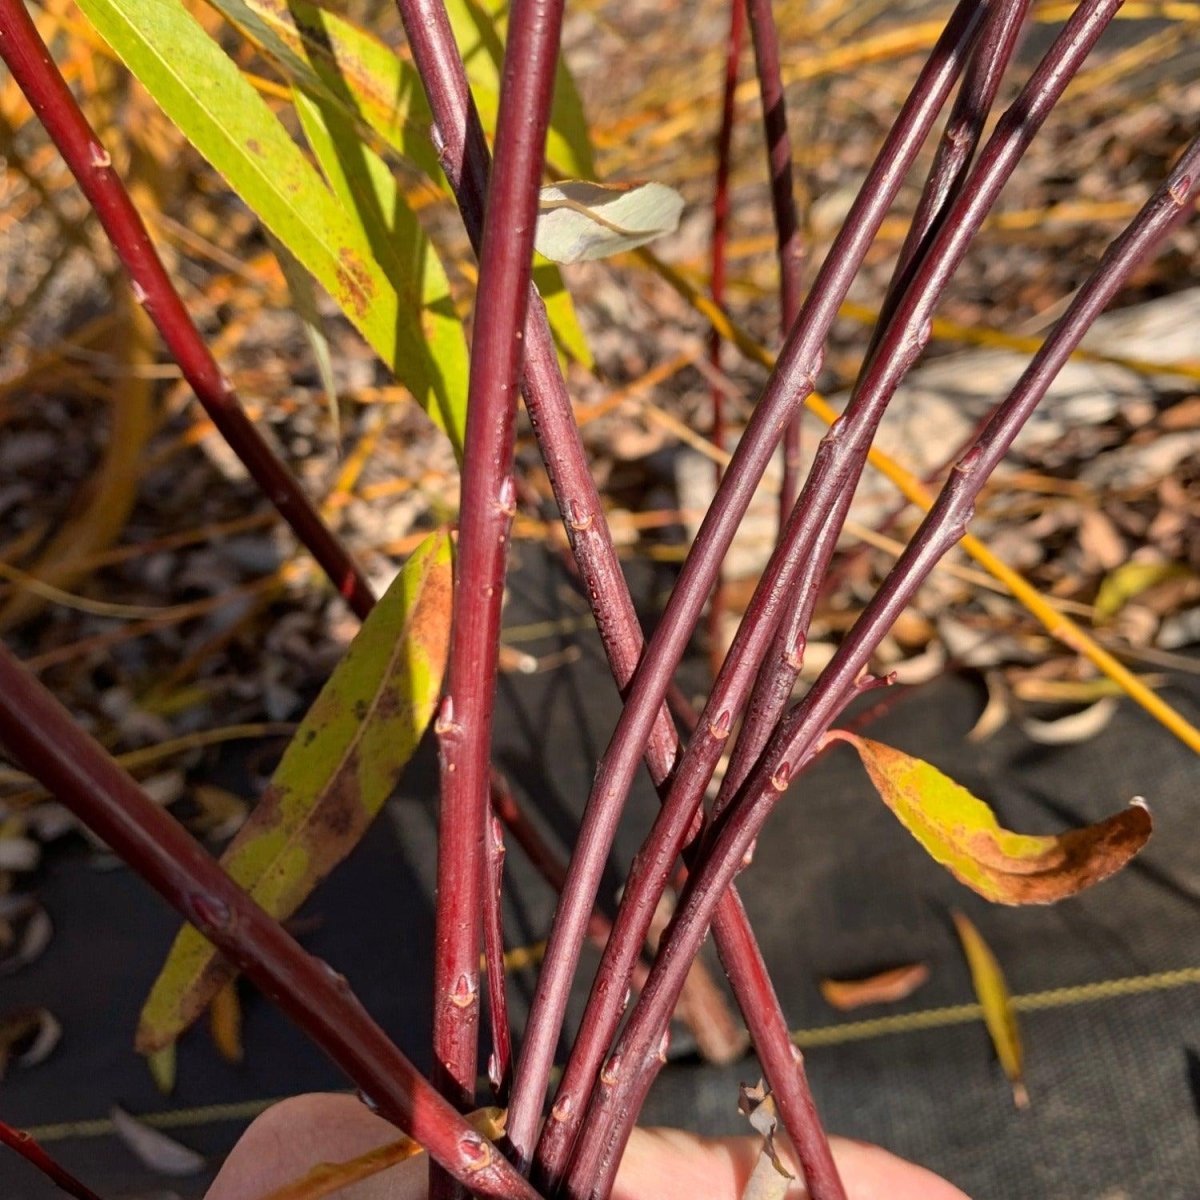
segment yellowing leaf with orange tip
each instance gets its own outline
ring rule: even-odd
[[[968,887],[991,901],[1013,905],[1053,903],[1102,881],[1124,866],[1146,843],[1153,827],[1149,810],[1141,800],[1097,824],[1049,836],[1024,835],[1001,828],[989,806],[928,763],[885,745],[838,730],[828,736],[854,746],[881,798],[929,854]]]
[[[1023,1079],[1023,1050],[1016,1018],[1004,976],[995,957],[972,922],[961,912],[953,911],[952,915],[971,973],[973,986],[983,1012],[984,1020],[1002,1068],[1011,1084],[1015,1106],[1021,1109],[1029,1106],[1029,1097]]]

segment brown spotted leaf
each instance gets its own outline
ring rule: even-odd
[[[422,542],[371,614],[312,706],[287,749],[264,796],[222,856],[222,866],[267,912],[281,920],[291,915],[326,875],[354,848],[389,795],[430,720],[440,689],[447,649],[451,606],[450,538],[439,532]],[[183,927],[143,1009],[137,1037],[138,1050],[149,1055],[174,1041],[205,1009],[221,989],[234,978],[235,971],[194,927]]]
[[[819,988],[824,999],[833,1007],[841,1011],[846,1011],[870,1004],[893,1003],[907,998],[929,979],[929,968],[923,963],[911,963],[861,978],[848,980],[826,979],[819,980]]]
[[[1015,1014],[1004,976],[997,961],[973,923],[961,912],[953,911],[952,915],[970,970],[974,989],[983,1012],[984,1020],[1002,1068],[1010,1082],[1016,1107],[1025,1108],[1030,1102],[1023,1080],[1023,1050]]]
[[[1050,836],[1023,835],[1002,828],[986,804],[926,762],[879,743],[838,730],[831,737],[854,746],[882,799],[927,852],[964,884],[991,901],[1013,905],[1053,903],[1104,880],[1125,865],[1146,843],[1153,827],[1149,810],[1140,799],[1100,823]]]

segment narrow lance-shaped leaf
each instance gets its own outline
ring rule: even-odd
[[[173,122],[223,176],[261,220],[325,288],[374,349],[433,418],[447,428],[445,414],[464,405],[468,360],[465,341],[435,357],[424,333],[426,261],[432,257],[426,242],[400,247],[408,273],[401,277],[385,272],[354,210],[341,205],[274,114],[221,48],[177,0],[82,0],[81,9]]]
[[[220,860],[227,871],[270,914],[282,920],[291,915],[319,883],[355,846],[389,795],[430,720],[439,694],[447,650],[451,603],[450,542],[443,532],[423,541],[366,620],[347,653],[322,690],[286,750],[265,795]],[[236,971],[190,924],[182,929],[144,1007],[137,1038],[139,1052],[150,1054],[171,1043],[199,1016]]]
[[[828,1004],[841,1011],[849,1011],[866,1005],[898,1002],[910,996],[929,979],[929,968],[923,963],[910,963],[856,979],[823,979],[819,981],[819,990]]]
[[[1153,828],[1149,811],[1140,798],[1121,811],[1099,823],[1052,836],[1023,835],[1002,829],[988,805],[926,762],[879,743],[837,729],[827,736],[847,742],[855,748],[881,797],[905,827],[935,860],[947,868],[959,881],[989,900],[1012,905],[1051,903],[1074,894],[1105,879],[1121,868],[1145,845]]]
[[[506,0],[447,0],[446,11],[464,62],[469,83],[484,129],[489,132],[495,129],[509,5]],[[546,150],[546,162],[568,176],[594,176],[595,167],[589,131],[581,99],[571,74],[560,57],[556,75]]]
[[[272,238],[273,249],[285,281],[293,309],[302,322],[322,386],[326,394],[326,402],[336,441],[340,444],[340,416],[336,382],[329,343],[324,331],[315,287],[312,278],[281,243]]]
[[[268,57],[291,84],[327,112],[332,109],[359,132],[370,131],[381,143],[426,174],[438,187],[449,190],[431,139],[431,118],[416,71],[393,48],[344,17],[303,0],[207,0],[210,4]],[[593,359],[559,271],[547,262],[535,266],[535,282],[546,305],[549,322],[559,347],[571,358],[589,368]],[[571,130],[569,137],[550,132],[551,161],[570,173],[590,171],[591,152],[575,86],[564,68],[558,95],[565,110],[559,120]],[[485,106],[494,121],[498,75],[481,60],[477,63],[475,85],[476,99],[485,91],[491,98]],[[491,31],[487,38],[471,33],[472,44],[498,45],[498,35],[486,14],[475,14]],[[474,31],[479,25],[467,22]]]
[[[973,987],[983,1012],[984,1020],[1002,1068],[1011,1085],[1015,1106],[1022,1109],[1029,1105],[1029,1097],[1023,1079],[1023,1050],[1015,1013],[1004,976],[995,957],[972,922],[962,912],[954,911],[952,915],[971,974]]]
[[[350,123],[331,105],[317,102],[296,91],[294,99],[304,133],[332,190],[348,211],[353,212],[372,247],[375,260],[387,278],[399,284],[408,279],[419,278],[422,292],[421,330],[435,362],[459,362],[464,341],[461,324],[455,311],[444,271],[413,212],[405,203],[393,174],[383,160],[357,137]],[[466,381],[459,376],[441,407],[439,423],[447,432],[461,461],[466,418]]]

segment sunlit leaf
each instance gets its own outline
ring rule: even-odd
[[[448,0],[446,10],[465,65],[468,78],[484,129],[490,133],[495,130],[508,12],[508,0]],[[593,176],[595,169],[588,125],[579,94],[571,74],[560,58],[556,75],[546,150],[547,162],[566,175]]]
[[[281,919],[290,916],[320,882],[352,850],[386,800],[430,720],[440,688],[447,650],[451,604],[450,542],[443,532],[426,538],[366,620],[348,651],[322,690],[286,750],[266,793],[221,858],[222,866],[270,914]],[[136,1041],[141,1053],[151,1053],[172,1042],[197,1018],[236,972],[190,924],[182,929],[144,1007]]]
[[[372,131],[380,140],[437,181],[442,175],[430,133],[432,121],[416,69],[376,36],[338,14],[306,0],[206,0],[275,63],[290,83],[320,103],[336,106],[344,117]]]
[[[1029,1099],[1023,1079],[1023,1050],[1015,1014],[1003,974],[997,961],[973,923],[962,912],[954,911],[952,915],[970,970],[974,989],[983,1012],[985,1023],[1002,1067],[1012,1086],[1014,1102],[1018,1108],[1028,1107]]]
[[[1180,563],[1131,561],[1122,564],[1105,576],[1098,591],[1094,605],[1097,620],[1110,619],[1141,593],[1169,580],[1185,578],[1190,575],[1189,569]]]
[[[606,185],[583,180],[569,180],[543,188],[540,193],[535,245],[538,252],[552,261],[570,263],[607,257],[645,244],[676,229],[684,206],[683,198],[672,188],[660,183]]]
[[[270,58],[288,81],[327,114],[333,113],[362,133],[369,131],[384,145],[415,165],[438,185],[448,189],[430,135],[432,121],[415,68],[374,35],[336,13],[302,0],[207,0]],[[563,67],[555,94],[555,127],[551,129],[548,148],[551,162],[570,174],[593,174],[587,127],[573,82]],[[477,99],[487,110],[485,129],[494,126],[498,73],[490,56],[500,45],[493,23],[481,9],[451,6],[465,42],[475,49],[469,62]],[[534,281],[543,299],[557,344],[572,359],[590,368],[592,357],[559,271],[547,262],[535,264]]]
[[[109,1113],[116,1133],[146,1167],[159,1174],[171,1176],[187,1176],[196,1174],[203,1170],[206,1164],[203,1156],[114,1105]]]
[[[823,979],[819,981],[819,989],[825,1001],[838,1010],[847,1011],[870,1004],[893,1003],[907,998],[929,979],[929,969],[924,963],[911,963],[857,979]]]
[[[374,252],[379,267],[398,288],[420,276],[422,295],[421,331],[434,360],[444,365],[451,384],[435,417],[448,434],[460,459],[465,435],[467,381],[464,332],[452,303],[445,273],[411,209],[405,203],[390,169],[377,154],[358,140],[351,126],[333,106],[318,103],[297,92],[293,95],[304,133],[329,183],[346,210],[354,214]]]
[[[406,270],[402,277],[384,269],[354,209],[339,202],[267,105],[217,44],[177,0],[82,0],[83,11],[168,116],[229,183],[269,229],[328,292],[398,378],[437,421],[465,402],[466,342],[451,356],[441,346],[436,354],[425,335],[428,265],[433,256],[423,235],[396,247]],[[416,225],[396,222],[397,236]],[[448,306],[448,288],[437,301]]]
[[[329,343],[324,331],[314,280],[283,245],[272,237],[272,245],[287,287],[292,309],[302,322],[322,386],[336,442],[340,443],[340,417],[337,388]]]
[[[1152,829],[1151,814],[1140,799],[1100,823],[1052,836],[1023,835],[1003,829],[988,806],[928,763],[887,746],[836,729],[829,736],[854,746],[882,799],[929,854],[968,887],[988,899],[1008,905],[1052,903],[1098,883],[1122,867],[1146,844]]]

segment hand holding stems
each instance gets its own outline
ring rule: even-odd
[[[395,1129],[348,1095],[306,1095],[282,1102],[257,1119],[237,1144],[207,1194],[206,1200],[265,1200],[271,1192],[299,1178],[318,1163],[346,1161],[395,1140]],[[760,1141],[752,1137],[702,1138],[673,1129],[637,1130],[625,1154],[613,1194],[615,1200],[738,1200],[758,1156]],[[834,1152],[852,1200],[967,1200],[961,1191],[922,1168],[906,1162],[874,1146],[834,1138]],[[419,1157],[338,1192],[338,1200],[426,1200],[425,1167]],[[787,1159],[789,1147],[778,1142]]]

